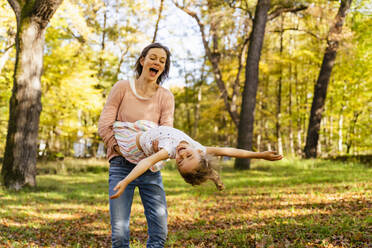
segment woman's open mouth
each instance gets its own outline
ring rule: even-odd
[[[155,68],[151,68],[149,69],[150,71],[150,75],[154,77],[155,76],[156,76],[159,70]]]

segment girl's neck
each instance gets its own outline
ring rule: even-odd
[[[140,96],[148,98],[153,96],[156,92],[159,86],[156,81],[148,80],[142,76],[139,77],[139,78],[135,80],[135,87],[137,92]]]

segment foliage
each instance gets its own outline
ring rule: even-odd
[[[5,148],[5,144],[7,129],[7,124],[9,116],[9,101],[11,94],[14,65],[15,50],[13,45],[13,48],[9,48],[14,42],[13,37],[14,39],[16,28],[15,17],[14,13],[8,4],[4,1],[0,1],[0,23],[3,23],[0,27],[0,140],[5,142],[0,142],[0,154],[3,154]]]
[[[347,153],[362,154],[367,152],[372,146],[372,138],[368,135],[366,136],[362,135],[369,132],[370,119],[372,111],[372,106],[371,102],[372,98],[372,73],[372,62],[368,59],[371,55],[372,42],[369,37],[372,33],[370,26],[372,23],[372,18],[363,15],[356,10],[353,11],[354,16],[349,21],[348,29],[344,32],[343,47],[338,56],[337,66],[329,92],[332,100],[327,103],[328,116],[332,116],[336,119],[343,115],[345,120],[344,125],[340,128],[344,137],[343,148]],[[352,146],[351,150],[346,149],[348,146]]]
[[[38,139],[47,142],[47,154],[61,153],[63,157],[72,155],[73,143],[82,138],[93,142],[92,156],[100,140],[97,134],[97,121],[107,95],[112,86],[117,80],[132,77],[134,64],[139,52],[151,39],[157,17],[158,1],[85,1],[65,0],[54,16],[46,32],[44,71],[42,79],[42,101],[43,107]],[[329,28],[339,6],[337,1],[281,1],[272,1],[271,14],[280,8],[306,4],[308,9],[298,12],[285,12],[268,22],[260,64],[260,78],[255,115],[254,150],[277,149],[278,138],[275,129],[279,123],[284,155],[299,156],[304,145],[314,85],[318,75]],[[372,146],[369,124],[372,111],[371,97],[371,17],[367,1],[359,0],[354,2],[343,29],[342,40],[330,81],[320,135],[319,154],[324,157],[348,154],[369,154]],[[171,89],[176,99],[175,125],[205,145],[236,146],[237,129],[228,113],[220,91],[217,87],[212,64],[204,55],[193,50],[184,51],[184,46],[176,44],[165,44],[174,49],[171,69],[178,77],[170,80],[183,82],[184,86],[175,87]],[[209,1],[189,0],[181,3],[197,14],[204,25],[206,40],[218,63],[222,79],[225,83],[230,102],[235,101],[237,114],[240,109],[247,45],[246,40],[250,34],[256,1]],[[12,89],[15,49],[11,48],[0,74],[0,158],[3,153],[6,139],[9,99]],[[5,57],[6,49],[12,42],[15,34],[15,17],[8,3],[2,0],[0,4],[0,59]],[[171,36],[174,30],[168,30],[168,23],[176,21],[168,18],[167,13],[178,11],[173,2],[181,2],[168,0],[159,32]],[[280,115],[278,119],[279,80],[282,85]],[[179,16],[180,21],[190,18],[199,34],[199,28],[192,16]],[[233,93],[234,82],[238,82],[236,98]],[[185,41],[190,30],[185,30]],[[239,72],[239,64],[243,65]]]
[[[193,187],[185,183],[176,170],[166,169],[162,172],[167,198],[169,217],[169,234],[166,247],[331,247],[366,247],[372,242],[370,225],[371,193],[371,169],[357,163],[343,163],[320,160],[285,160],[278,162],[270,162],[254,161],[251,171],[235,171],[230,161],[220,173],[227,189],[222,192],[217,192],[212,182],[200,187]],[[41,173],[38,177],[38,187],[34,189],[25,189],[19,192],[11,192],[0,189],[0,246],[5,247],[110,247],[110,230],[107,191],[107,162],[79,160],[65,162],[65,169],[53,174],[43,169],[55,166],[51,163],[37,165]],[[131,221],[131,235],[134,247],[144,247],[146,242],[146,223],[139,195],[137,193],[133,202]],[[74,171],[67,170],[76,167]]]
[[[196,85],[192,88],[172,88],[172,91],[175,97],[176,106],[175,111],[175,121],[174,126],[184,131],[193,138],[204,145],[215,146],[228,146],[234,143],[236,139],[236,127],[229,120],[230,118],[224,109],[224,105],[221,99],[216,99],[216,95],[218,95],[218,90],[215,85],[205,85]],[[201,90],[201,101],[198,103],[198,91]],[[187,94],[189,98],[185,98]],[[195,109],[199,106],[199,110]]]

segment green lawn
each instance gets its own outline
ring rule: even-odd
[[[235,171],[228,162],[221,172],[227,190],[217,193],[213,184],[208,183],[200,187],[192,187],[185,183],[171,164],[162,172],[167,195],[169,218],[169,235],[166,247],[334,247],[372,247],[372,168],[356,163],[344,163],[319,160],[284,160],[279,162],[270,162],[254,161],[250,171]],[[19,192],[9,192],[0,187],[0,247],[110,247],[110,231],[107,192],[107,165],[105,161],[67,159],[62,162],[53,162],[39,164],[38,186],[34,189],[26,189]],[[131,223],[132,247],[145,247],[146,239],[146,223],[138,194],[133,202]]]

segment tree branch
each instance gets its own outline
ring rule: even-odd
[[[283,13],[288,12],[294,13],[297,12],[304,10],[308,8],[308,6],[304,5],[299,5],[301,6],[293,7],[280,7],[276,9],[275,9],[269,13],[268,18],[269,21],[274,19]]]
[[[161,0],[160,6],[159,8],[159,12],[157,22],[156,22],[154,34],[152,42],[153,44],[156,40],[156,38],[159,26],[159,21],[160,23],[162,13],[164,0]]]
[[[8,0],[8,2],[11,6],[14,11],[14,12],[19,13],[21,12],[21,8],[20,3],[16,0]]]
[[[6,47],[4,52],[6,52],[16,44],[14,43],[10,44],[7,48]]]
[[[311,32],[310,31],[297,28],[285,28],[282,30],[274,30],[270,32],[275,32],[290,31],[297,31],[306,33],[310,35],[319,40],[323,40],[326,38],[322,38]]]
[[[67,27],[66,31],[72,35],[79,43],[84,44],[86,43],[86,40],[84,36],[75,34],[73,30],[70,29],[72,28]]]
[[[12,8],[15,13],[17,20],[18,23],[19,19],[21,12],[21,8],[20,3],[16,0],[8,0],[8,2]]]
[[[236,5],[236,1],[233,1],[225,0],[225,3],[231,8],[236,9],[240,9],[244,11],[248,16],[251,20],[252,18],[252,13],[250,9],[249,8],[248,1],[244,1],[244,6],[245,5],[244,7],[242,3],[243,1],[240,1],[240,6],[238,6]]]
[[[243,57],[244,51],[247,46],[250,39],[250,34],[245,40],[242,46],[241,50],[239,54],[239,65],[237,74],[234,82],[233,87],[232,99],[233,105],[235,105],[236,99],[239,92],[240,82],[240,77],[241,71],[243,67],[244,59]]]
[[[124,58],[127,54],[129,50],[129,46],[128,45],[124,51],[121,48],[120,51],[121,49],[121,54],[119,62],[117,66],[117,69],[115,75],[115,80],[116,78],[115,82],[116,81],[118,80],[118,76],[120,72],[121,68],[122,63],[123,65],[124,59]]]
[[[38,0],[40,1],[35,1],[32,11],[30,14],[34,17],[38,19],[39,19],[39,24],[41,28],[45,28],[55,12],[63,0]]]

